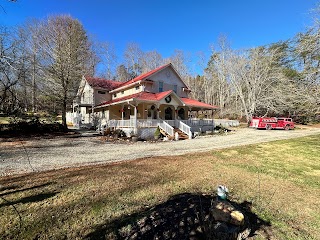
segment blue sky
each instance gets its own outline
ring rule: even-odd
[[[5,0],[0,0],[2,6],[6,12],[0,9],[0,23],[9,26],[14,26],[22,23],[28,18],[43,18],[51,14],[69,14],[81,21],[88,32],[100,40],[114,43],[118,55],[122,54],[127,42],[137,42],[144,51],[156,50],[166,57],[170,56],[177,48],[194,54],[199,51],[209,52],[209,45],[217,41],[219,35],[223,34],[227,36],[233,48],[247,48],[266,44],[290,38],[312,24],[310,10],[315,7],[318,0],[232,0],[147,0],[93,0],[89,1],[75,0],[19,0],[15,3],[11,3]]]

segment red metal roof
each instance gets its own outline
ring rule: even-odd
[[[126,96],[112,100],[102,103],[96,106],[104,106],[132,99],[143,101],[159,101],[173,92],[172,90],[171,90],[163,92],[157,93],[142,92]],[[218,107],[198,101],[193,99],[185,98],[180,98],[181,100],[186,106],[207,109],[218,109]]]
[[[90,86],[94,88],[101,88],[105,89],[109,91],[114,89],[120,86],[124,82],[112,81],[114,80],[109,80],[102,78],[92,77],[86,76],[85,78]]]
[[[217,108],[219,107],[215,106],[201,102],[193,99],[187,98],[181,98],[182,102],[186,105],[192,107],[196,107],[206,109],[219,109]]]
[[[115,103],[120,102],[131,99],[134,99],[142,101],[159,101],[171,93],[172,93],[172,90],[171,90],[163,92],[157,93],[142,92],[126,96],[112,100],[105,102],[102,103],[98,105],[97,106],[109,105]]]
[[[165,68],[170,65],[170,63],[165,65],[164,65],[157,68],[144,74],[140,75],[133,79],[123,83],[120,87],[132,84],[133,83],[147,78],[153,74]]]

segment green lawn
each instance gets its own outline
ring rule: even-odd
[[[165,205],[169,212],[181,212],[182,200],[186,195],[189,202],[189,208],[183,208],[183,213],[198,204],[201,210],[205,209],[218,184],[224,184],[230,188],[230,199],[235,202],[251,201],[254,211],[261,221],[269,222],[271,226],[263,226],[257,229],[255,239],[268,239],[271,235],[276,239],[320,239],[320,200],[320,135],[233,148],[197,154],[171,157],[157,157],[115,164],[84,167],[9,177],[0,178],[0,202],[0,235],[4,238],[20,239],[49,238],[57,239],[70,238],[74,239],[115,238],[126,236],[140,225],[140,234],[153,224],[146,225],[147,220],[166,226],[161,220],[171,221],[167,211],[162,219],[157,215],[153,215],[156,209],[164,209]],[[203,217],[201,212],[196,215],[200,223]],[[12,204],[20,214],[21,222]]]

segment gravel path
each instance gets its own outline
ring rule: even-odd
[[[40,171],[56,169],[60,168],[128,160],[146,157],[178,155],[212,150],[271,141],[276,140],[294,138],[316,134],[320,134],[320,128],[309,128],[291,131],[275,130],[268,131],[243,128],[240,128],[226,135],[200,137],[190,140],[151,143],[147,142],[142,142],[123,144],[119,144],[109,143],[101,141],[101,137],[91,137],[85,136],[76,138],[66,137],[61,137],[49,139],[35,139],[22,142],[6,142],[2,140],[0,143],[0,176],[4,176],[22,173],[27,173],[35,171]]]

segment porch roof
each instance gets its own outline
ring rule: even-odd
[[[99,108],[107,106],[114,105],[118,103],[121,103],[131,101],[142,101],[155,102],[159,101],[167,96],[171,94],[175,94],[176,95],[173,91],[173,90],[157,93],[143,92],[137,93],[119,98],[102,103],[96,106],[95,108]],[[193,99],[187,98],[180,98],[177,96],[185,106],[197,108],[202,109],[218,109],[218,107],[198,101]]]
[[[198,101],[194,99],[186,98],[181,98],[182,102],[187,106],[192,107],[204,109],[218,109],[219,107],[212,105],[202,102]]]
[[[142,92],[137,93],[119,98],[105,102],[102,103],[96,106],[96,108],[112,105],[115,105],[113,104],[124,102],[136,100],[137,101],[149,101],[154,102],[159,101],[173,92],[174,91],[171,90],[167,91],[158,93]]]

